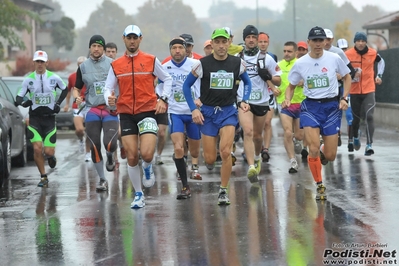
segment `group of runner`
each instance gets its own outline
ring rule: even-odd
[[[201,143],[205,165],[213,165],[219,155],[221,159],[220,177],[221,181],[218,198],[218,205],[229,205],[228,186],[233,164],[232,153],[237,128],[241,126],[245,159],[248,164],[247,177],[252,184],[258,182],[262,162],[270,159],[271,122],[274,108],[278,108],[284,133],[284,145],[290,161],[288,173],[296,173],[299,167],[295,153],[301,153],[308,161],[309,168],[316,184],[316,200],[323,200],[327,198],[321,174],[322,163],[334,160],[336,156],[342,111],[348,109],[350,92],[353,118],[348,147],[349,151],[361,148],[358,133],[360,118],[365,118],[367,141],[365,156],[375,153],[372,148],[374,127],[372,119],[375,102],[375,84],[381,84],[385,63],[375,50],[367,46],[367,34],[356,32],[354,40],[355,46],[344,53],[340,48],[345,45],[345,40],[338,40],[339,48],[332,45],[333,35],[330,30],[315,26],[309,32],[307,42],[286,42],[283,49],[284,57],[279,63],[276,56],[268,52],[269,36],[252,25],[246,26],[243,31],[243,45],[234,45],[231,29],[227,27],[215,29],[204,45],[205,57],[192,52],[194,42],[191,34],[182,34],[169,42],[170,56],[161,63],[156,57],[139,50],[143,35],[138,25],[128,25],[122,35],[126,50],[121,57],[116,58],[116,45],[106,43],[102,35],[93,35],[89,41],[89,58],[79,57],[75,80],[68,85],[74,100],[76,134],[80,141],[80,150],[84,151],[84,134],[87,142],[86,153],[90,155],[99,178],[97,191],[108,191],[108,184],[104,170],[104,160],[101,151],[103,145],[106,151],[106,171],[113,171],[117,165],[116,149],[119,137],[122,158],[127,158],[127,171],[136,194],[130,208],[141,208],[145,206],[145,199],[142,187],[151,187],[156,182],[152,163],[162,164],[161,158],[167,124],[174,147],[174,161],[182,187],[176,199],[188,199],[191,195],[187,172],[187,149],[191,157],[191,178],[203,179],[198,170]],[[34,157],[41,176],[39,186],[45,187],[49,183],[44,167],[44,158],[48,158],[51,169],[56,165],[55,153],[56,131],[54,116],[59,110],[59,105],[67,95],[66,86],[60,78],[46,69],[47,55],[44,51],[37,51],[34,57],[35,71],[24,81],[23,86],[17,97],[17,103],[30,108],[31,122],[29,130],[35,151]],[[55,98],[55,88],[62,89],[61,97]],[[374,78],[374,62],[378,62],[378,75]],[[24,95],[29,92],[32,100],[24,100]],[[140,173],[139,158],[141,159],[142,175]],[[41,120],[42,115],[52,119]]]

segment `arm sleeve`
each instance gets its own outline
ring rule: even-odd
[[[377,65],[377,74],[378,76],[382,76],[384,72],[385,68],[385,62],[383,58],[378,54],[377,55],[376,59]]]
[[[63,89],[59,97],[56,101],[56,102],[59,106],[64,100],[68,93],[68,90],[67,89]]]
[[[158,59],[156,57],[154,67],[154,71],[153,73],[157,78],[163,82],[163,94],[159,96],[164,96],[168,98],[170,98],[172,87],[172,79],[168,72],[166,72]]]
[[[244,84],[243,95],[243,96],[242,100],[245,101],[249,100],[249,97],[251,93],[252,88],[252,84],[248,74],[245,70],[240,76],[240,77]]]
[[[84,84],[82,77],[82,75],[80,67],[78,67],[76,78],[75,85],[76,89],[77,87],[80,91],[83,88]]]
[[[183,91],[187,104],[188,104],[191,111],[195,110],[197,108],[192,97],[191,90],[191,86],[196,82],[197,78],[190,72],[187,77],[183,84]]]
[[[107,106],[108,104],[108,98],[115,89],[117,85],[117,79],[114,73],[112,66],[109,69],[109,70],[105,84],[104,93],[104,99],[106,103]]]
[[[347,66],[350,70],[350,75],[352,79],[353,79],[356,73],[356,71],[353,67],[351,63],[349,62],[347,65]]]

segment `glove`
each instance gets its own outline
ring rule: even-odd
[[[258,63],[258,75],[263,79],[261,80],[267,81],[272,79],[272,76],[268,70],[269,69],[264,68],[260,68]]]
[[[54,105],[53,112],[54,113],[58,114],[60,112],[60,108],[61,109],[59,104],[57,103]]]
[[[27,107],[29,107],[33,104],[31,100],[27,100],[23,102],[22,101],[21,106],[22,106],[26,108]]]

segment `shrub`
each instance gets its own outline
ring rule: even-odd
[[[30,72],[34,71],[34,66],[31,57],[18,57],[16,60],[16,69],[12,71],[12,75],[15,76],[23,76]],[[56,60],[49,60],[48,62],[47,69],[51,71],[57,72],[65,70],[66,68],[70,63],[69,61],[63,61],[59,59],[54,59]]]

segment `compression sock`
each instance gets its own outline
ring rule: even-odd
[[[321,171],[322,167],[321,162],[319,157],[316,158],[308,157],[308,165],[313,177],[315,182],[317,183],[322,182],[322,178]]]

